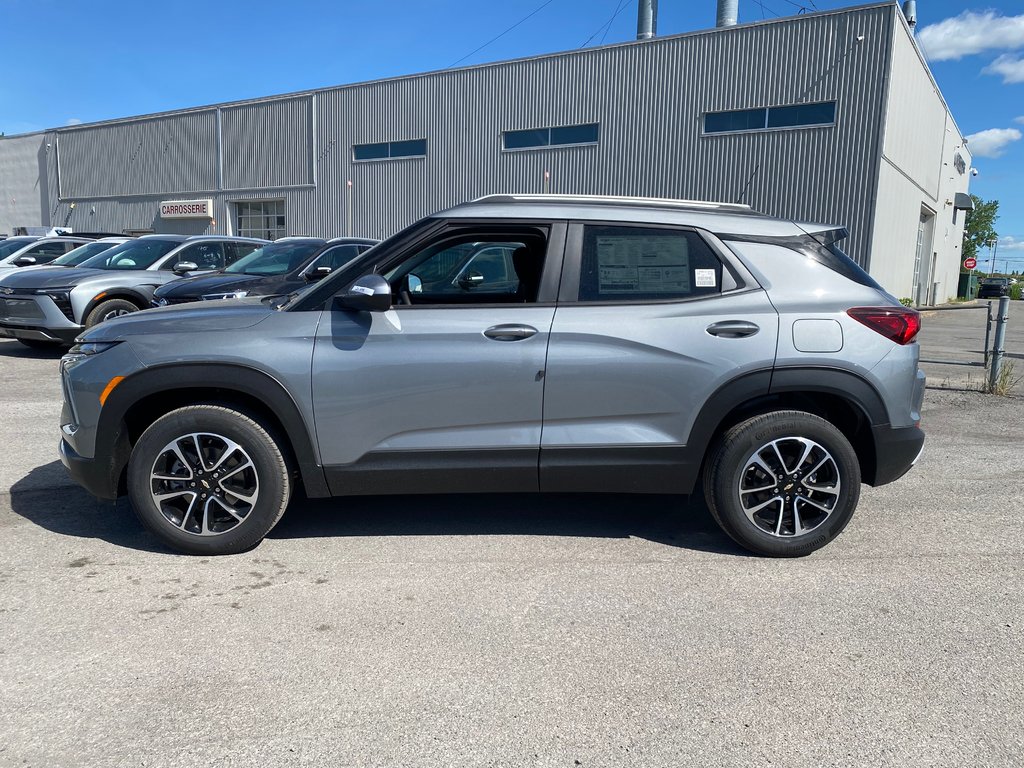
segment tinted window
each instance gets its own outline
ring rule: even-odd
[[[760,109],[738,110],[708,113],[704,116],[704,133],[712,133],[729,132],[762,129],[766,127],[766,109]]]
[[[259,244],[255,243],[235,242],[224,243],[225,255],[225,263],[229,265],[249,254],[258,248]]]
[[[4,258],[23,248],[34,241],[31,239],[7,239],[9,240],[0,241],[0,258]]]
[[[176,255],[175,264],[183,262],[191,262],[196,264],[199,270],[207,270],[222,269],[224,265],[223,245],[219,242],[206,242],[191,245],[183,249]]]
[[[145,269],[151,266],[182,243],[176,240],[164,240],[156,238],[141,238],[141,239],[124,243],[88,259],[79,265],[83,267],[90,268],[120,270]]]
[[[377,143],[373,144],[353,145],[353,159],[357,161],[407,157],[418,157],[426,155],[427,146],[426,139],[417,139],[402,141]]]
[[[579,301],[624,301],[681,299],[720,293],[722,267],[719,260],[696,233],[669,229],[614,226],[586,226],[584,232],[579,295]]]
[[[119,243],[107,242],[93,242],[81,246],[54,260],[51,264],[63,266],[76,266],[93,256],[113,247]]]
[[[66,253],[69,245],[63,241],[51,241],[37,244],[26,251],[23,255],[28,255],[38,257],[54,257],[62,255]]]
[[[503,145],[505,149],[517,149],[538,148],[552,146],[597,143],[599,138],[599,123],[513,131],[507,131],[503,133]]]
[[[820,125],[827,125],[835,122],[836,102],[822,102],[818,103],[779,107],[773,107],[768,110],[768,128]]]
[[[557,145],[595,143],[598,141],[598,134],[599,128],[598,124],[583,125],[563,127],[555,127],[551,128],[551,145]]]
[[[322,242],[291,242],[285,241],[269,244],[257,249],[229,266],[224,272],[264,276],[285,274],[299,268],[318,250],[323,246]]]
[[[318,257],[312,266],[316,268],[324,266],[329,267],[333,270],[343,266],[347,264],[359,255],[360,251],[359,247],[355,245],[338,245],[326,251]]]

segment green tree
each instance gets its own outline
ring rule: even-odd
[[[993,226],[998,216],[999,200],[986,201],[977,196],[972,194],[971,197],[974,203],[974,210],[966,213],[963,244],[963,257],[981,259],[978,254],[983,248],[987,248],[986,243],[999,237]]]

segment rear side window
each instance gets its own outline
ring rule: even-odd
[[[578,300],[584,302],[609,301],[654,301],[679,300],[702,296],[716,295],[721,292],[722,266],[718,258],[695,232],[662,228],[593,225],[584,227],[584,234]]]

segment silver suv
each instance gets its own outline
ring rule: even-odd
[[[925,440],[918,421],[925,380],[918,368],[919,313],[903,307],[835,246],[845,230],[768,218],[743,206],[666,200],[546,196],[490,196],[423,219],[318,283],[288,296],[168,307],[113,320],[87,332],[60,364],[65,398],[60,453],[71,475],[99,498],[127,493],[140,520],[169,547],[195,554],[235,553],[254,546],[276,525],[298,484],[309,497],[450,492],[622,492],[691,494],[700,487],[725,533],[753,552],[775,556],[805,555],[834,539],[852,518],[862,481],[875,486],[900,478],[915,462]],[[466,280],[425,280],[457,271],[468,250],[490,242],[509,250],[515,285],[499,270]]]

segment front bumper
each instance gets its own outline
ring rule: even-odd
[[[117,499],[120,476],[120,471],[115,472],[109,464],[105,466],[101,462],[78,455],[65,439],[61,439],[59,447],[59,454],[62,462],[73,480],[94,496],[102,500],[112,500]]]
[[[5,336],[9,337],[72,344],[77,336],[84,330],[84,326],[74,323],[61,311],[49,296],[33,295],[5,295],[0,306],[0,328]]]
[[[869,484],[873,486],[879,486],[895,481],[904,475],[915,465],[923,450],[925,434],[919,427],[894,428],[887,425],[872,427],[875,446],[875,473]]]

